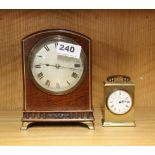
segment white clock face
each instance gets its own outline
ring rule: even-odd
[[[38,46],[33,54],[31,54],[30,59],[30,69],[34,80],[37,85],[38,86],[45,91],[50,93],[59,94],[65,94],[69,92],[75,88],[80,82],[83,78],[86,67],[85,61],[86,61],[85,55],[83,51],[81,51],[81,54],[79,59],[76,58],[59,55],[57,53],[55,45],[58,41],[57,42],[53,41],[48,41]]]
[[[116,90],[118,91],[115,91],[109,95],[107,102],[107,105],[110,111],[115,114],[121,114],[119,115],[127,113],[131,108],[132,106],[132,100],[130,95],[125,91],[121,90]]]

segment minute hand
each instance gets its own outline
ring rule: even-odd
[[[65,68],[73,70],[80,70],[75,68],[70,67],[60,66],[60,68]]]

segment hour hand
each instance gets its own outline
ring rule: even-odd
[[[46,64],[40,64],[42,65],[49,66],[56,67],[56,65]]]
[[[128,102],[125,100],[121,100],[121,101],[118,102],[120,103]]]

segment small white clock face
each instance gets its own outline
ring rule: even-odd
[[[65,94],[69,92],[77,86],[83,78],[84,74],[86,68],[85,63],[86,60],[84,52],[82,51],[79,59],[76,58],[59,55],[58,55],[56,50],[56,46],[55,46],[58,41],[46,41],[38,46],[30,57],[30,69],[34,80],[37,85],[38,86],[45,91],[49,93],[58,94]]]
[[[131,108],[132,106],[132,101],[131,96],[128,94],[129,93],[123,90],[118,90],[116,91],[115,91],[109,95],[107,102],[107,105],[109,109],[112,113],[120,115],[123,114],[127,113]]]

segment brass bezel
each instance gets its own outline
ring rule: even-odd
[[[60,41],[64,41],[69,43],[73,43],[79,45],[76,41],[71,38],[61,35],[54,35],[47,37],[43,39],[42,39],[36,43],[34,47],[32,48],[28,57],[28,69],[30,77],[33,82],[37,88],[38,88],[42,91],[48,94],[57,95],[64,95],[70,93],[76,89],[83,81],[85,77],[87,70],[87,59],[83,49],[81,50],[81,54],[80,56],[82,60],[84,68],[83,71],[82,75],[77,84],[70,88],[70,89],[63,91],[58,92],[52,91],[42,87],[34,78],[32,73],[31,66],[33,59],[32,59],[35,53],[45,44],[49,42]]]

